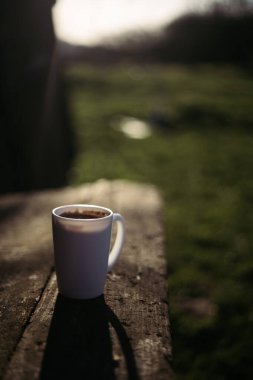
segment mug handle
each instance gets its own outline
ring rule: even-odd
[[[108,266],[108,271],[110,271],[116,262],[122,249],[124,243],[125,237],[125,225],[124,218],[119,214],[114,212],[113,217],[113,222],[115,222],[116,220],[117,226],[117,232],[114,244],[111,250],[109,255]]]

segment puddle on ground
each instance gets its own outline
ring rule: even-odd
[[[129,117],[125,116],[126,117],[117,118],[119,119],[115,120],[113,124],[115,128],[123,133],[126,137],[134,139],[144,139],[149,137],[152,133],[151,126],[147,123],[139,119],[133,117]]]

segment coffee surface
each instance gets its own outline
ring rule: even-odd
[[[96,219],[105,217],[109,215],[107,212],[95,210],[81,210],[79,209],[71,211],[66,211],[59,215],[66,218],[79,219]]]

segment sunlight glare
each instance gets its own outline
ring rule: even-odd
[[[106,37],[116,35],[123,32],[131,30],[147,30],[168,22],[183,12],[192,0],[180,0],[176,1],[162,0],[66,0],[58,0],[53,9],[53,15],[55,28],[58,38],[70,43],[83,44],[93,44]]]

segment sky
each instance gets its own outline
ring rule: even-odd
[[[97,43],[102,39],[128,31],[139,31],[153,29],[165,24],[187,11],[204,8],[212,0],[57,0],[56,4],[53,9],[54,27],[58,38],[70,43],[91,45]]]

